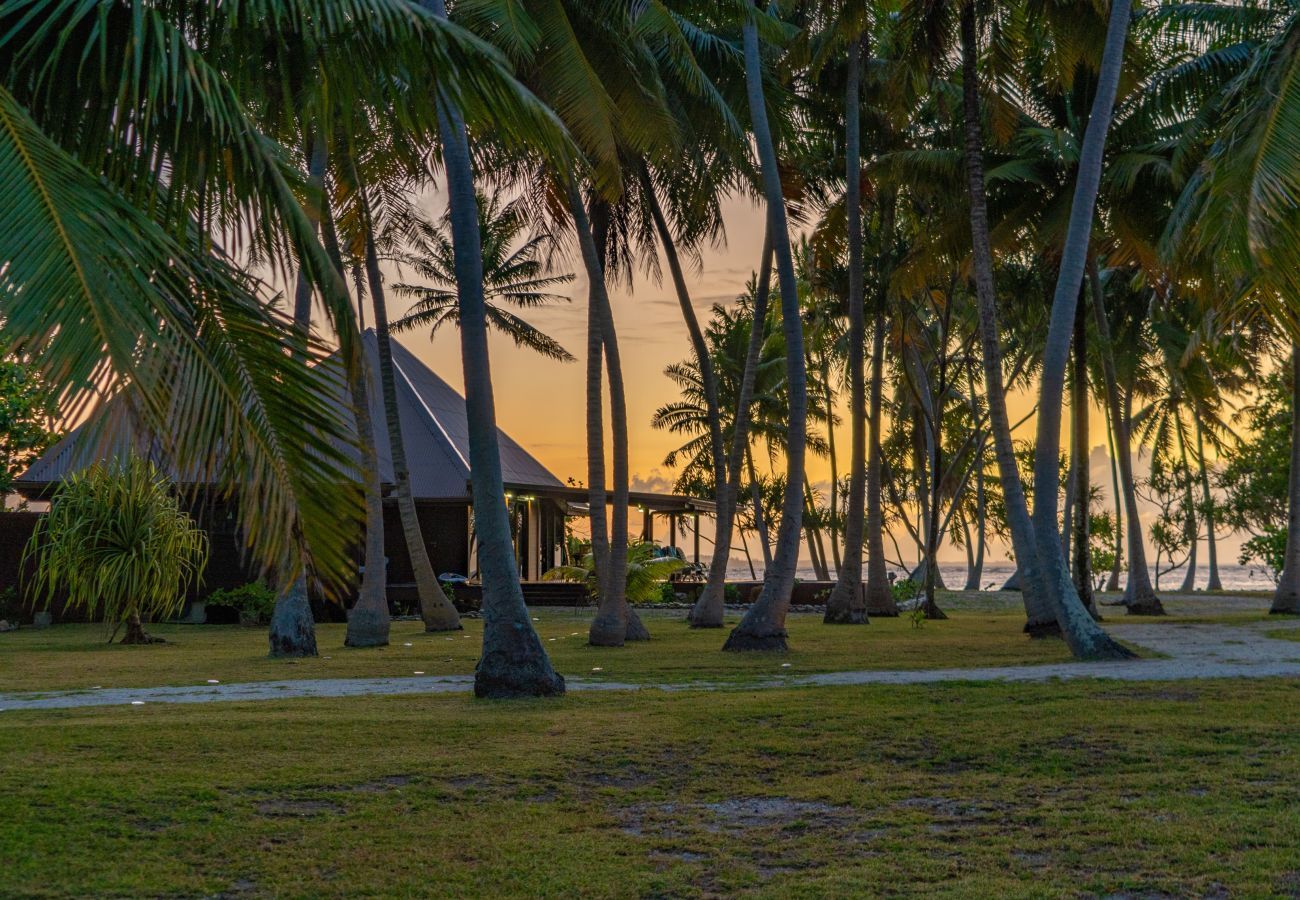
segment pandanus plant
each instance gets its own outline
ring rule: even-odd
[[[53,494],[50,512],[39,521],[24,554],[36,562],[35,591],[47,601],[66,591],[67,608],[77,609],[114,626],[109,643],[125,623],[124,644],[146,644],[160,641],[144,632],[143,620],[175,615],[183,606],[187,590],[200,579],[208,557],[208,537],[181,507],[169,480],[151,462],[133,456],[123,461],[98,463],[69,477]]]

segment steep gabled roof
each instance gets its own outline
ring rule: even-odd
[[[464,398],[396,340],[392,340],[396,397],[414,496],[418,499],[468,500],[470,471],[467,417]],[[17,488],[35,492],[98,460],[122,454],[130,448],[152,457],[176,479],[178,474],[160,458],[157,442],[140,434],[123,404],[110,401],[91,422],[83,423],[39,458],[17,480]],[[497,429],[504,483],[513,487],[544,489],[565,487],[561,481],[503,431]],[[381,480],[388,485],[395,482],[381,390],[376,334],[368,329],[362,340],[368,358],[369,402],[374,424]],[[350,398],[342,378],[337,357],[328,357],[321,365],[335,385],[335,397],[343,420],[353,424]]]

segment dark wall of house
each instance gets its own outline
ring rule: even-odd
[[[209,560],[200,583],[189,591],[189,599],[203,599],[215,590],[233,588],[257,579],[260,572],[247,553],[237,527],[237,511],[232,503],[198,501],[190,507],[190,513],[209,536]],[[417,508],[422,531],[436,573],[464,573],[468,552],[468,507],[464,504],[420,503]],[[28,512],[0,512],[0,590],[30,582],[30,570],[24,580],[21,574],[23,552],[41,514]],[[395,504],[385,508],[385,540],[388,559],[388,580],[391,585],[407,585],[415,580]],[[313,605],[319,619],[342,620],[343,612],[337,601],[329,602],[322,596],[313,596]],[[57,597],[50,607],[56,621],[85,621],[83,614],[65,610],[62,600]],[[356,582],[334,587],[332,594],[349,606],[357,591]],[[393,597],[403,608],[412,604],[403,602],[398,589]],[[23,598],[29,610],[32,605],[29,598]],[[357,563],[361,562],[359,541]]]
[[[417,514],[423,536],[435,574],[440,575],[447,573],[468,575],[464,570],[468,556],[468,506],[463,503],[437,503],[417,501]],[[409,584],[414,582],[414,574],[395,502],[388,502],[384,507],[385,543],[388,559],[388,581],[393,584]]]

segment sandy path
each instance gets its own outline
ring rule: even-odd
[[[1300,627],[1300,620],[1288,619],[1240,625],[1166,623],[1112,626],[1108,631],[1120,639],[1168,657],[1099,663],[1066,663],[955,669],[851,671],[773,678],[741,683],[688,682],[673,684],[633,684],[574,677],[568,679],[569,691],[660,689],[671,691],[883,684],[903,685],[963,681],[1037,682],[1086,678],[1152,682],[1212,678],[1300,677],[1300,641],[1269,638],[1263,632]],[[315,679],[211,685],[0,694],[0,711],[31,710],[159,703],[195,703],[272,700],[305,697],[345,697],[375,695],[459,693],[472,691],[472,675],[365,679]]]

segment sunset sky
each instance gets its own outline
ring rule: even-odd
[[[563,481],[572,477],[585,483],[585,350],[587,281],[578,259],[562,260],[559,267],[576,275],[566,291],[574,302],[524,314],[529,321],[561,342],[579,361],[571,363],[555,362],[516,348],[510,340],[494,334],[490,344],[498,423]],[[690,348],[676,296],[666,276],[661,284],[638,274],[631,290],[613,288],[611,296],[620,342],[628,404],[633,489],[670,491],[676,473],[662,465],[665,454],[681,441],[676,436],[649,427],[655,408],[678,397],[676,386],[662,373],[667,364],[689,358]],[[726,242],[705,251],[702,267],[686,272],[693,302],[703,324],[713,303],[734,301],[758,264],[762,241],[762,209],[745,199],[731,199],[725,204]],[[402,333],[398,339],[459,391],[463,384],[458,333],[446,328],[431,341],[426,331]],[[1111,493],[1104,413],[1095,405],[1091,411],[1090,428],[1094,446],[1090,455],[1094,483],[1100,483],[1109,505]],[[809,476],[824,489],[829,481],[829,463],[824,457],[808,457]],[[841,465],[847,475],[849,432],[844,409],[836,436]],[[1016,422],[1032,407],[1033,399],[1023,394],[1009,397],[1011,420]],[[1239,538],[1221,540],[1220,561],[1235,564]],[[946,543],[940,550],[941,561],[964,561],[963,550]],[[425,200],[428,215],[440,215],[443,207],[437,196]],[[1005,548],[990,541],[991,561],[1006,560]],[[404,311],[405,303],[389,294],[392,318]],[[1017,438],[1032,438],[1033,418],[1017,432]],[[1145,461],[1136,462],[1139,475],[1148,471]],[[1068,434],[1063,433],[1063,447],[1068,447]],[[398,280],[390,267],[389,281]]]

